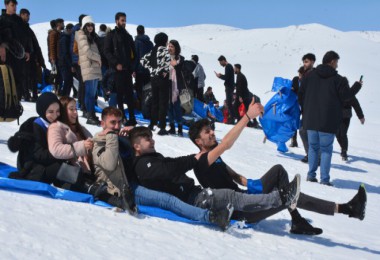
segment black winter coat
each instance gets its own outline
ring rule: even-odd
[[[136,157],[134,164],[134,170],[141,185],[151,189],[169,193],[177,197],[183,201],[188,201],[190,193],[198,186],[194,186],[194,180],[186,176],[186,172],[194,168],[197,162],[194,155],[185,156],[176,158],[167,158],[158,152]]]
[[[65,33],[62,33],[59,39],[59,57],[60,57],[58,61],[60,66],[71,68],[72,63],[71,56],[70,48],[71,40],[71,34],[69,35]]]
[[[136,58],[137,61],[138,61],[153,49],[153,45],[154,46],[149,37],[150,36],[144,35],[137,35],[135,38]],[[137,62],[137,71],[139,73],[145,73],[149,74],[149,70],[144,68],[143,67],[140,63],[141,62]]]
[[[225,74],[223,75],[221,75],[221,79],[225,80],[225,82],[224,84],[226,88],[233,89],[234,87],[234,70],[231,64],[228,63],[225,67]]]
[[[136,62],[136,55],[135,44],[131,35],[123,28],[114,27],[116,28],[108,33],[105,40],[104,47],[104,54],[108,61],[110,68],[116,69],[117,64],[121,64],[124,70],[126,70],[131,73],[135,72],[137,63]]]
[[[328,65],[320,65],[306,76],[308,77],[303,78],[298,94],[300,104],[303,116],[303,127],[308,130],[312,130],[335,134],[338,129],[342,119],[342,110],[344,101],[352,99],[360,89],[361,85],[357,83],[350,89],[346,81],[344,81],[342,76],[339,75],[335,69]]]
[[[236,83],[236,95],[237,97],[241,97],[244,99],[246,99],[250,97],[250,93],[248,89],[248,83],[246,78],[245,75],[240,72],[240,73],[237,74]]]

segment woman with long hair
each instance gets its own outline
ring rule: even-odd
[[[97,44],[98,37],[96,33],[95,34],[94,22],[91,16],[85,16],[82,21],[82,28],[75,33],[75,41],[77,42],[78,46],[79,61],[82,75],[85,87],[85,106],[88,113],[84,113],[87,117],[87,124],[96,125],[100,123],[98,119],[95,114],[95,98],[97,89],[98,81],[102,79],[101,66],[101,56]]]
[[[175,123],[177,123],[178,127],[178,135],[183,137],[182,124],[183,123],[182,116],[182,112],[181,103],[179,97],[180,92],[185,88],[185,84],[183,76],[182,69],[184,62],[184,57],[180,55],[181,51],[181,48],[177,40],[171,40],[168,47],[169,53],[171,57],[170,66],[170,72],[169,76],[171,81],[171,90],[169,93],[169,103],[168,116],[170,125],[169,134],[176,134]]]

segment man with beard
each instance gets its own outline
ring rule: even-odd
[[[132,80],[132,76],[135,77],[136,57],[135,44],[132,37],[125,28],[126,26],[126,13],[118,12],[115,16],[116,27],[106,36],[104,48],[104,53],[109,63],[110,68],[115,69],[115,82],[117,94],[117,101],[119,109],[124,110],[124,98],[126,98],[129,114],[129,119],[127,123],[125,119],[125,124],[131,126],[136,125],[136,121],[134,113],[133,87]],[[124,112],[123,117],[125,118]]]

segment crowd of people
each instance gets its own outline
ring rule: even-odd
[[[224,81],[226,96],[223,111],[225,122],[235,124],[218,145],[211,121],[206,118],[191,124],[188,134],[190,139],[199,149],[199,153],[175,158],[168,158],[156,151],[153,132],[158,124],[158,135],[176,134],[183,135],[183,113],[187,111],[182,102],[182,94],[187,91],[203,102],[219,106],[210,86],[204,93],[206,75],[197,55],[193,55],[188,62],[181,54],[181,47],[178,41],[161,32],[155,35],[153,44],[140,24],[137,28],[137,35],[134,40],[126,29],[126,13],[118,12],[115,16],[116,27],[110,31],[104,24],[100,26],[100,32],[96,34],[94,21],[90,15],[80,15],[78,24],[65,24],[63,19],[53,19],[48,35],[49,57],[57,93],[46,92],[38,96],[35,81],[37,77],[30,72],[39,67],[46,67],[35,36],[27,23],[30,13],[25,9],[20,10],[20,16],[16,15],[17,0],[5,0],[6,9],[1,18],[0,58],[10,66],[21,66],[16,75],[19,98],[28,101],[35,101],[38,117],[31,118],[22,124],[19,132],[9,139],[8,146],[13,151],[18,151],[17,164],[18,171],[11,173],[10,178],[33,180],[55,185],[66,189],[92,194],[95,199],[104,201],[133,215],[137,215],[139,204],[163,208],[190,219],[213,223],[225,231],[231,218],[255,223],[285,209],[289,211],[292,219],[291,234],[319,235],[323,229],[314,227],[298,213],[299,208],[327,215],[339,213],[362,220],[365,216],[366,192],[362,184],[353,199],[346,203],[327,201],[300,192],[300,175],[296,174],[292,182],[283,166],[275,165],[259,179],[249,179],[236,172],[223,161],[221,157],[225,151],[231,148],[248,124],[258,127],[256,119],[264,110],[257,97],[250,92],[240,64],[231,65],[223,55],[218,58],[219,64],[225,68],[225,74],[215,72],[216,76]],[[315,182],[319,155],[321,168],[321,183],[331,185],[329,175],[333,142],[336,133],[342,148],[342,155],[347,156],[347,130],[350,120],[342,120],[342,103],[346,109],[358,103],[354,95],[360,90],[362,82],[356,82],[351,89],[346,79],[336,72],[339,56],[336,52],[330,51],[323,58],[323,64],[313,68],[315,56],[308,54],[304,56],[304,67],[299,70],[299,77],[294,80],[293,90],[298,94],[303,119],[301,133],[302,140],[308,143],[307,153],[309,165],[307,181]],[[143,104],[144,88],[150,81],[152,98],[149,127],[137,126],[134,110]],[[104,93],[109,96],[110,106],[104,108],[99,119],[95,113],[95,102],[100,81]],[[13,36],[26,50],[21,60],[10,54],[11,47],[5,45]],[[100,125],[101,130],[94,135],[78,122],[78,110],[82,110],[88,124]],[[75,173],[61,170],[68,164],[80,169]],[[200,186],[185,173],[193,169]],[[73,76],[79,81],[78,91],[73,91]],[[8,26],[13,26],[9,36],[3,33]],[[128,120],[124,112],[124,101],[128,107]],[[166,131],[166,117],[168,117],[170,129]],[[364,124],[362,111],[358,116]],[[138,102],[133,100],[135,91]],[[292,145],[297,145],[294,138]]]

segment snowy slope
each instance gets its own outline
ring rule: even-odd
[[[380,190],[379,116],[376,101],[380,93],[374,77],[378,76],[379,66],[376,61],[380,52],[380,44],[351,33],[346,33],[316,24],[275,29],[244,30],[218,25],[199,25],[180,28],[146,29],[152,39],[157,31],[165,31],[170,38],[179,40],[183,49],[183,54],[187,59],[192,54],[198,54],[207,74],[206,84],[213,86],[218,100],[224,99],[223,82],[213,75],[213,71],[223,72],[216,59],[223,53],[231,63],[241,63],[249,82],[249,88],[266,102],[273,94],[265,94],[270,88],[274,76],[293,77],[301,63],[302,54],[314,51],[320,63],[323,54],[330,49],[336,50],[341,56],[339,72],[348,77],[351,83],[364,73],[366,83],[358,96],[367,120],[364,126],[360,124],[356,117],[352,118],[349,134],[350,144],[349,151],[350,159],[347,163],[341,162],[339,145],[335,142],[331,174],[335,187],[328,187],[305,182],[308,166],[299,161],[304,155],[303,148],[291,148],[288,154],[278,153],[274,144],[262,142],[264,136],[262,132],[252,129],[246,129],[230,151],[226,152],[223,158],[233,169],[249,178],[258,178],[274,164],[280,163],[287,169],[291,178],[298,172],[302,177],[301,188],[304,193],[339,202],[346,202],[352,198],[361,182],[366,184],[368,195],[366,218],[362,222],[342,215],[326,216],[301,210],[303,216],[313,221],[313,225],[323,228],[324,234],[314,237],[289,235],[290,215],[284,211],[260,223],[253,229],[240,229],[233,227],[224,233],[210,227],[198,226],[147,217],[135,218],[91,205],[54,200],[42,197],[0,190],[0,197],[3,207],[0,213],[0,259],[101,259],[105,257],[119,259],[147,258],[174,259],[207,259],[211,258],[236,259],[258,258],[263,259],[296,259],[342,259],[347,258],[380,259],[380,242],[378,238]],[[157,150],[165,155],[174,157],[196,152],[196,148],[189,139],[155,136]],[[12,165],[16,164],[16,155],[8,151],[6,141],[18,128],[17,123],[0,123],[0,141],[1,161]],[[33,26],[45,55],[48,24],[38,24]],[[21,121],[35,114],[35,104],[24,103],[25,111]],[[220,139],[227,133],[231,126],[216,124],[216,134]],[[100,130],[96,127],[88,126],[92,134]],[[134,33],[136,26],[130,25],[127,30]]]

